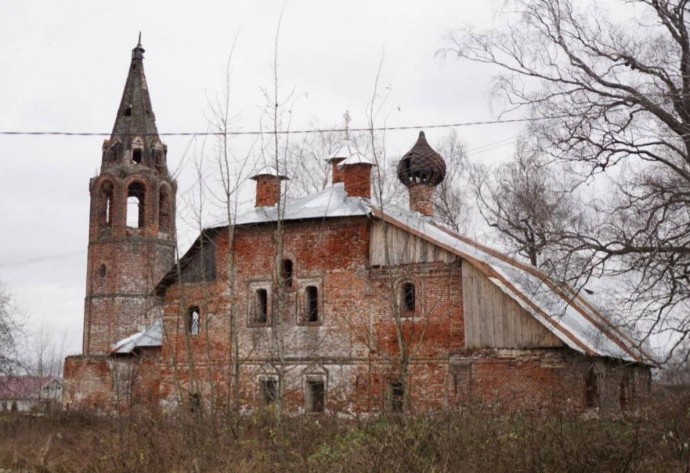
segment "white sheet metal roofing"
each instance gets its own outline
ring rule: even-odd
[[[293,220],[357,216],[369,215],[370,211],[369,204],[362,198],[347,197],[342,182],[328,187],[318,193],[299,199],[289,201],[281,208],[282,218],[287,221]],[[277,220],[277,207],[258,207],[237,217],[235,224],[240,225],[257,223],[272,222]]]
[[[575,293],[569,287],[557,284],[535,268],[519,262],[503,254],[456,233],[420,214],[388,204],[381,206],[359,197],[347,197],[342,182],[328,187],[319,193],[287,202],[283,208],[283,221],[360,216],[373,216],[384,220],[459,256],[484,274],[502,291],[521,306],[567,346],[581,353],[615,358],[635,362],[654,364],[653,358],[646,353],[633,338],[620,327],[614,325],[583,296]],[[274,206],[253,209],[237,218],[236,225],[242,225],[272,222],[277,220],[277,210]],[[126,340],[138,346],[138,340],[132,337],[144,337],[145,333],[141,333],[117,343],[125,349]]]
[[[119,341],[114,344],[111,349],[111,353],[116,354],[130,354],[135,348],[152,347],[161,347],[163,338],[162,333],[162,323],[161,319],[156,319],[151,326]]]

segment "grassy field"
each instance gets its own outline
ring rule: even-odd
[[[690,396],[683,394],[667,395],[643,410],[618,416],[563,414],[507,414],[477,409],[400,417],[345,420],[323,416],[286,418],[278,426],[270,415],[209,418],[196,413],[162,416],[141,413],[113,418],[68,414],[41,417],[11,416],[0,417],[0,472],[135,472],[139,473],[178,472],[401,472],[690,472]]]

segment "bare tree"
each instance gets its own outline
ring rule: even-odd
[[[533,266],[541,266],[553,273],[563,260],[553,258],[556,248],[564,233],[577,231],[582,217],[579,202],[571,192],[557,178],[555,168],[551,162],[529,148],[526,140],[519,140],[514,159],[491,170],[486,167],[477,166],[471,176],[477,198],[479,211],[488,225],[498,231],[498,236],[510,250],[528,259]]]
[[[17,350],[18,346],[18,338],[20,334],[21,327],[18,315],[18,311],[11,294],[7,288],[0,282],[0,374],[4,375],[11,374],[20,366],[20,358]]]
[[[445,160],[447,171],[445,178],[438,187],[435,196],[435,212],[439,220],[458,232],[467,230],[469,218],[471,190],[468,185],[471,168],[466,156],[464,146],[454,129],[442,139],[433,146]]]
[[[360,142],[364,141],[361,134],[351,133],[345,133],[339,129],[343,126],[335,126],[323,127],[316,121],[311,121],[310,128],[320,131],[306,134],[300,141],[292,143],[287,149],[286,162],[286,168],[290,170],[290,179],[287,189],[288,196],[293,198],[313,194],[326,188],[329,182],[330,166],[325,160],[338,150],[344,139],[348,139],[356,145]]]
[[[531,128],[545,151],[569,164],[570,169],[590,180],[604,173],[615,176],[616,196],[596,205],[598,214],[585,232],[567,233],[564,248],[588,261],[588,270],[609,274],[625,274],[634,280],[634,298],[649,334],[664,330],[672,330],[676,347],[688,338],[687,304],[690,300],[690,193],[690,32],[688,28],[688,2],[684,0],[643,0],[614,2],[615,15],[594,2],[573,2],[569,0],[517,0],[510,3],[511,13],[504,27],[488,32],[459,32],[450,35],[448,49],[462,58],[499,67],[501,71],[494,84],[494,97],[503,100],[507,110],[526,108],[533,120]]]

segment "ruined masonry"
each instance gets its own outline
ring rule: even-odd
[[[448,229],[434,219],[433,195],[446,173],[444,158],[430,147],[423,132],[398,165],[398,178],[409,189],[409,209],[400,208],[372,197],[371,173],[376,164],[346,138],[331,157],[331,184],[321,192],[295,200],[286,200],[281,183],[290,177],[269,166],[256,172],[256,205],[232,224],[205,229],[175,265],[175,184],[167,169],[167,149],[158,135],[143,68],[143,47],[138,43],[134,52],[111,138],[104,141],[100,174],[89,183],[91,200],[83,354],[65,359],[64,403],[67,408],[109,412],[141,407],[156,409],[227,407],[244,411],[275,406],[290,412],[341,413],[445,409],[477,403],[515,409],[628,408],[649,394],[653,361],[627,333],[615,326],[583,296],[533,268]]]

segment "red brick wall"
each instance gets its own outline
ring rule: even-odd
[[[175,185],[166,177],[150,169],[137,167],[135,173],[127,175],[104,173],[90,183],[91,203],[84,326],[83,354],[107,354],[112,344],[151,323],[145,314],[158,303],[158,299],[150,295],[155,285],[174,263],[174,227],[168,232],[159,232],[159,199],[161,186],[165,186],[169,193],[173,215]],[[145,225],[142,229],[126,227],[127,188],[136,181],[145,187]],[[104,211],[105,201],[101,189],[105,182],[111,183],[114,189],[111,207],[112,220],[109,225],[105,223]],[[135,171],[123,165],[122,170],[124,174]]]

